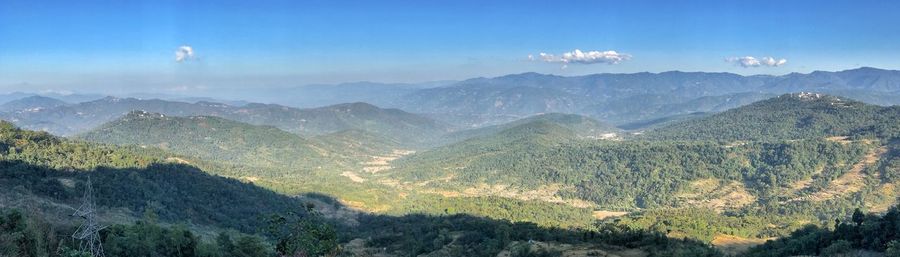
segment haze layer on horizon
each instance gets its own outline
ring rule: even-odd
[[[356,81],[405,82],[452,80],[527,72],[572,76],[581,74],[680,71],[730,72],[744,75],[843,70],[866,66],[900,70],[900,32],[897,28],[900,3],[891,1],[756,1],[752,2],[696,1],[688,4],[665,1],[574,1],[563,4],[538,1],[494,2],[472,1],[432,1],[414,4],[401,1],[125,1],[0,1],[0,91],[104,92],[114,94],[141,92],[196,95],[223,90],[289,86]]]

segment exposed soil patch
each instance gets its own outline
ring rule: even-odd
[[[372,156],[370,161],[364,162],[362,163],[363,167],[363,171],[372,174],[391,169],[390,162],[397,159],[407,155],[415,153],[416,151],[396,149],[398,150],[393,150],[390,154],[382,156]]]
[[[623,216],[628,214],[630,212],[626,212],[606,211],[593,211],[592,216],[599,220],[600,220],[613,217],[618,217]]]
[[[346,171],[340,174],[340,175],[348,178],[352,181],[357,183],[361,183],[366,181],[367,180],[363,178],[356,174],[356,173],[348,171]]]
[[[181,158],[177,157],[169,157],[165,159],[167,160],[165,161],[169,162],[173,162],[179,164],[191,164],[190,162]]]
[[[750,238],[745,238],[736,236],[728,235],[724,235],[720,234],[720,235],[715,236],[711,243],[717,248],[727,254],[733,256],[738,256],[736,255],[746,252],[750,248],[764,243],[768,240],[775,239],[773,238],[766,239]]]
[[[831,137],[827,137],[826,140],[839,143],[844,144],[844,145],[852,143],[853,141],[847,139],[850,137],[844,136],[833,136]]]
[[[683,204],[698,207],[703,207],[715,210],[720,212],[729,209],[736,209],[750,204],[756,201],[756,197],[746,190],[745,186],[739,182],[735,181],[723,181],[716,179],[705,179],[692,182],[688,189],[678,194],[677,196]]]

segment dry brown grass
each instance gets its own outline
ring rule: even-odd
[[[814,201],[818,202],[836,198],[837,197],[857,192],[864,188],[867,174],[864,173],[865,168],[874,164],[887,152],[887,147],[878,147],[869,152],[863,159],[853,165],[849,171],[828,183],[828,187],[820,191],[807,196],[797,197],[786,202],[803,201]]]
[[[728,235],[724,235],[720,234],[720,235],[715,236],[711,243],[718,249],[731,256],[736,256],[747,251],[751,247],[765,243],[768,240],[775,239],[773,238],[766,239],[750,238],[745,238],[736,236]]]
[[[260,177],[252,176],[245,176],[243,177],[239,177],[240,180],[246,180],[244,181],[254,182],[254,183],[260,180],[261,179]]]
[[[173,162],[179,164],[185,164],[189,165],[192,164],[188,161],[178,157],[169,157],[165,159],[168,162]]]
[[[900,194],[898,191],[897,182],[891,183],[883,184],[877,188],[874,192],[876,200],[871,200],[866,202],[866,206],[869,211],[874,212],[885,212],[891,207],[897,204],[897,199]]]
[[[415,153],[415,151],[408,150],[396,149],[391,152],[390,154],[382,156],[371,156],[371,160],[366,162],[361,163],[363,166],[363,171],[372,174],[392,169],[393,168],[390,164],[390,162],[397,159],[407,155]]]
[[[346,171],[340,174],[340,175],[348,178],[352,181],[357,183],[361,183],[366,181],[367,180],[363,178],[356,174],[356,173],[348,171]]]
[[[579,199],[564,199],[558,196],[559,190],[572,190],[573,186],[564,186],[560,184],[553,184],[545,185],[533,190],[513,187],[503,184],[496,184],[490,185],[482,183],[472,187],[464,189],[459,195],[469,197],[494,196],[529,201],[533,200],[554,203],[563,203],[578,208],[589,208],[594,207],[593,203]]]
[[[592,212],[592,216],[599,220],[602,220],[607,218],[624,216],[628,214],[630,212],[624,212],[608,211],[604,211],[600,210],[602,211],[594,211]]]
[[[750,204],[756,201],[756,197],[746,190],[745,186],[739,182],[735,181],[723,181],[716,179],[705,179],[692,182],[690,186],[684,191],[676,195],[683,204],[698,207],[703,207],[715,210],[720,212],[729,209],[736,209]]]
[[[853,141],[847,139],[850,137],[844,136],[833,136],[831,137],[827,137],[826,140],[839,143],[844,144],[844,145],[852,143]]]

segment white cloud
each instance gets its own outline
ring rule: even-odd
[[[738,65],[745,68],[760,67],[764,66],[769,67],[778,67],[783,65],[787,63],[787,60],[782,58],[780,59],[776,59],[772,57],[766,57],[758,58],[750,56],[746,56],[742,57],[734,57],[726,58],[725,61]]]
[[[192,47],[187,45],[183,45],[183,46],[178,47],[176,51],[175,52],[175,61],[178,62],[182,62],[193,58],[194,56],[194,51]]]
[[[763,59],[763,63],[768,66],[772,66],[775,67],[783,65],[787,63],[787,60],[782,58],[777,60],[771,57],[764,57]]]
[[[620,53],[611,50],[609,51],[590,51],[584,52],[579,49],[575,49],[574,51],[563,53],[559,55],[549,54],[541,52],[536,59],[534,55],[528,55],[528,59],[532,61],[540,60],[539,61],[554,63],[562,63],[564,69],[570,64],[590,64],[603,63],[612,65],[613,64],[618,64],[626,60],[630,60],[632,56],[628,54]]]

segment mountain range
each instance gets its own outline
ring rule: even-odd
[[[345,124],[361,122],[351,114],[340,115],[335,108],[352,107],[361,112],[374,111],[373,106],[364,104],[342,105],[351,102],[366,102],[385,108],[394,108],[420,116],[402,126],[429,127],[414,133],[420,136],[428,130],[462,129],[500,124],[543,113],[562,113],[579,114],[627,129],[644,129],[681,116],[720,112],[785,93],[798,92],[816,92],[846,97],[878,105],[900,104],[900,71],[864,68],[834,72],[817,71],[807,74],[794,73],[778,76],[765,75],[745,76],[730,73],[678,72],[618,74],[597,74],[569,77],[531,73],[516,74],[492,78],[477,78],[468,80],[412,84],[389,84],[362,82],[334,85],[314,85],[291,88],[263,89],[243,93],[248,97],[281,104],[256,104],[238,101],[218,101],[226,104],[215,104],[211,98],[164,96],[165,100],[138,98],[107,98],[85,102],[72,102],[74,106],[51,108],[35,113],[10,114],[11,108],[2,117],[26,128],[45,130],[61,135],[72,135],[112,120],[132,110],[142,110],[170,115],[213,115],[260,125],[271,125],[303,135],[315,135],[356,127]],[[103,114],[90,110],[99,106],[112,106],[108,112]],[[321,123],[303,121],[317,118],[332,119]],[[395,130],[387,125],[376,129]],[[397,111],[389,115],[404,115]],[[287,106],[307,108],[298,110]],[[78,117],[87,113],[94,116]]]
[[[302,109],[270,104],[247,104],[240,107],[217,103],[205,102],[191,103],[153,99],[147,100],[132,98],[123,98],[107,97],[102,99],[75,104],[58,106],[49,108],[29,109],[1,113],[0,117],[13,122],[24,128],[47,131],[54,134],[68,136],[87,131],[137,110],[172,116],[216,116],[257,125],[268,125],[303,136],[314,136],[355,129],[372,133],[389,138],[402,139],[401,141],[410,145],[423,142],[433,135],[438,135],[447,131],[447,125],[413,114],[394,109],[384,109],[365,103],[351,103],[308,109]]]
[[[614,124],[621,124],[696,112],[717,112],[773,96],[793,92],[818,92],[850,97],[880,105],[891,105],[900,103],[899,71],[870,68],[861,68],[835,72],[818,71],[807,74],[793,73],[780,76],[759,75],[755,76],[744,76],[728,73],[678,72],[619,74],[597,74],[569,77],[531,73],[516,74],[492,78],[479,78],[466,80],[446,86],[419,90],[397,99],[388,105],[415,113],[430,113],[452,117],[467,117],[463,124],[480,124],[498,119],[504,121],[540,113],[556,112],[584,114]]]

